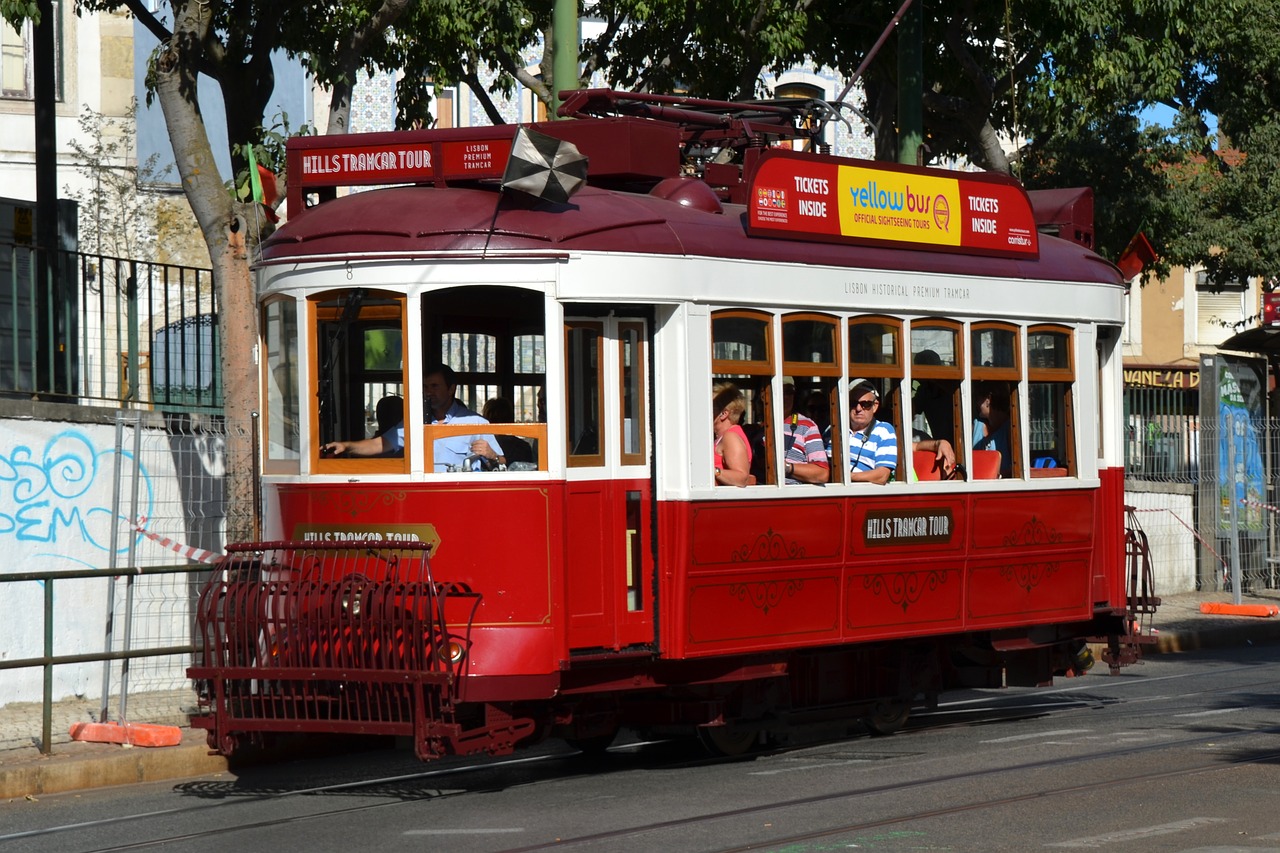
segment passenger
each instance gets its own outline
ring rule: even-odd
[[[380,436],[396,426],[404,420],[404,401],[402,397],[395,395],[389,395],[380,399],[375,408],[375,418],[377,425],[376,435]]]
[[[830,408],[827,394],[821,390],[814,389],[807,396],[803,407],[803,413],[813,420],[823,435],[827,435],[830,425]]]
[[[965,474],[963,467],[957,464],[954,448],[948,440],[933,438],[918,430],[913,432],[913,450],[931,452],[935,453],[936,467],[941,473],[943,479],[965,479]]]
[[[915,388],[912,398],[912,409],[917,417],[915,425],[932,436],[954,436],[954,384],[937,379],[921,379],[914,382]],[[937,366],[942,364],[942,359],[934,350],[926,349],[915,354],[913,364],[924,366]]]
[[[456,375],[448,365],[436,364],[426,369],[423,382],[424,415],[428,423],[456,424],[488,424],[487,420],[467,407],[455,397]],[[454,435],[440,438],[434,442],[434,471],[440,472],[481,464],[476,451],[483,445],[496,446],[498,441],[491,435]],[[365,457],[403,453],[404,443],[404,420],[382,435],[363,440],[331,442],[320,447],[324,456],[352,456]]]
[[[497,465],[500,459],[509,466],[516,462],[531,463],[535,462],[533,449],[529,442],[520,436],[497,434],[496,439],[501,453],[496,452],[484,439],[478,439],[472,446],[472,452],[486,459],[492,465]],[[510,401],[502,397],[495,397],[486,402],[482,415],[489,424],[515,423],[514,408]]]
[[[1011,440],[1009,388],[1005,383],[988,381],[975,384],[974,393],[975,419],[973,449],[978,450],[998,450],[1001,454],[1001,477],[1012,477],[1013,458]]]
[[[868,482],[882,485],[888,483],[896,470],[898,463],[898,444],[896,432],[890,422],[877,420],[875,416],[880,404],[880,393],[870,381],[856,378],[850,382],[850,429],[848,441],[850,464],[850,477],[853,482]]]
[[[821,431],[813,420],[797,410],[795,381],[791,376],[783,377],[783,407],[784,475],[786,484],[808,483],[822,484],[830,480],[830,468],[826,447]]]
[[[714,476],[717,485],[747,486],[755,484],[756,479],[751,473],[752,451],[747,437],[739,423],[745,411],[745,397],[734,384],[725,383],[715,387],[713,400]]]

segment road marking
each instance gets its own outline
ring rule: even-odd
[[[477,827],[477,829],[435,830],[404,830],[404,835],[501,835],[505,833],[524,833],[525,829],[521,826],[494,826],[492,827]]]
[[[989,740],[981,741],[981,743],[989,744],[994,743],[1006,743],[1031,740],[1041,740],[1046,738],[1057,737],[1067,735],[1075,735],[1088,734],[1093,731],[1089,729],[1068,729],[1066,730],[1057,730],[1039,733],[1012,736]]]
[[[1198,717],[1234,713],[1243,710],[1243,708],[1228,708],[1224,709],[1218,709],[1172,715],[1178,717]]]
[[[1181,832],[1212,824],[1226,822],[1227,818],[1198,817],[1161,825],[1115,832],[1045,845],[1051,847],[1078,848],[1096,848],[1108,844],[1123,843]]]
[[[748,775],[773,775],[791,772],[824,769],[836,766],[873,763],[872,761],[865,759],[852,759],[848,760],[829,762],[823,762],[819,764],[805,765],[781,768],[770,770],[750,772]]]

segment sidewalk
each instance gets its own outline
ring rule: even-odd
[[[185,691],[131,695],[127,707],[130,722],[180,726],[183,730],[183,743],[174,747],[146,748],[70,741],[69,730],[73,723],[96,721],[100,703],[86,700],[66,700],[53,705],[53,753],[47,756],[40,753],[41,713],[40,703],[12,703],[0,709],[0,803],[19,798],[112,785],[164,780],[227,772],[227,759],[209,753],[203,730],[190,730],[187,716],[195,707],[195,695]],[[1143,647],[1144,656],[1280,641],[1280,616],[1265,618],[1202,614],[1201,602],[1233,603],[1229,591],[1165,596],[1149,627],[1156,642]],[[1243,596],[1242,602],[1280,605],[1280,588]],[[1100,660],[1088,677],[1107,677],[1107,667]],[[113,716],[119,704],[113,700],[108,709]]]

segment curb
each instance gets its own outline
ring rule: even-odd
[[[0,765],[0,801],[117,785],[133,784],[225,772],[229,768],[225,756],[211,755],[204,741],[204,732],[198,732],[196,737],[174,747],[138,748],[95,744],[90,752],[78,754],[59,752],[11,766]]]
[[[1217,626],[1209,626],[1207,630],[1187,630],[1163,629],[1155,644],[1143,646],[1143,654],[1172,654],[1202,650],[1245,646],[1257,643],[1274,642],[1280,640],[1280,620],[1270,619],[1255,619],[1242,623],[1237,620]]]

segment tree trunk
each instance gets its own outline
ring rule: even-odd
[[[257,467],[254,451],[252,414],[256,407],[258,384],[255,292],[249,268],[246,244],[247,228],[236,212],[219,174],[197,100],[197,72],[202,42],[209,37],[207,17],[199,0],[182,0],[174,4],[175,24],[172,38],[163,46],[155,65],[156,91],[165,119],[183,188],[208,247],[218,305],[227,437],[225,457],[227,538],[234,542],[254,537],[256,515],[254,480]]]

